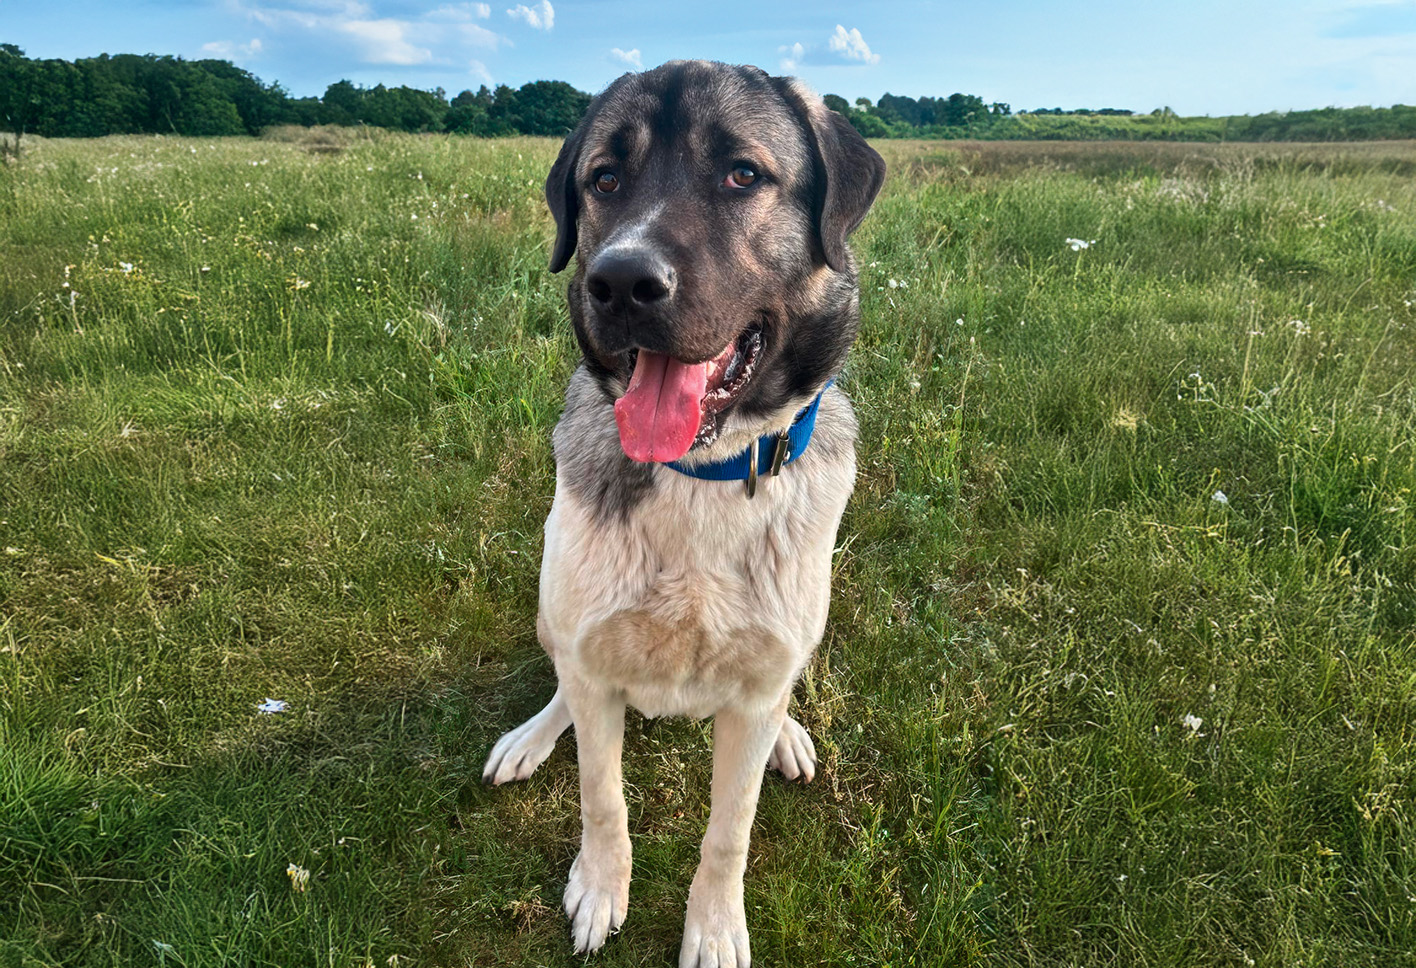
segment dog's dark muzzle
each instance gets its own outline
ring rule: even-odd
[[[590,341],[603,357],[620,356],[638,348],[662,354],[687,363],[705,362],[722,354],[725,346],[746,328],[751,320],[740,303],[729,304],[702,291],[703,267],[694,264],[672,244],[646,239],[612,242],[587,259],[583,285],[583,304]]]
[[[647,246],[614,246],[603,251],[590,262],[585,277],[587,300],[598,342],[604,351],[615,353],[638,347],[669,353],[676,349],[670,327],[678,286],[678,274],[661,253]]]
[[[597,312],[631,320],[646,318],[664,310],[672,303],[677,280],[675,271],[660,254],[652,249],[614,247],[598,255],[590,264],[586,279],[586,286]]]

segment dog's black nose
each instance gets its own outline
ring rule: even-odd
[[[658,309],[672,296],[676,281],[674,271],[659,254],[650,249],[630,249],[612,248],[598,255],[589,266],[586,279],[587,290],[599,308],[606,311],[631,315]]]

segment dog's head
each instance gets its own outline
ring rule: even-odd
[[[884,179],[885,163],[848,122],[799,83],[751,68],[697,61],[669,63],[649,72],[622,76],[594,100],[578,128],[567,138],[545,184],[547,199],[558,228],[550,268],[559,272],[577,254],[577,270],[568,291],[571,316],[587,367],[615,406],[622,444],[629,457],[643,461],[675,461],[693,447],[711,445],[729,427],[769,423],[816,392],[841,366],[858,326],[854,265],[845,241],[867,212]]]

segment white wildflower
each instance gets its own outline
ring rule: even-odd
[[[286,711],[287,705],[286,701],[274,699],[267,697],[263,702],[257,706],[258,713],[267,714],[273,714]]]
[[[898,288],[899,284],[898,280],[894,278],[889,278],[887,281],[887,285],[892,289]]]
[[[291,881],[292,889],[297,892],[303,892],[307,890],[310,877],[310,872],[306,869],[296,864],[292,863],[288,865],[286,872]]]
[[[1202,719],[1191,714],[1187,713],[1182,719],[1182,724],[1190,729],[1193,733],[1197,733],[1203,723]]]
[[[1073,252],[1087,249],[1092,245],[1096,244],[1097,240],[1085,240],[1077,238],[1068,238],[1063,242],[1070,247]]]
[[[1229,500],[1226,494],[1221,490],[1216,490],[1212,496],[1212,501],[1219,504],[1228,506]]]

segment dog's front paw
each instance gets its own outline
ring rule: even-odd
[[[805,729],[793,718],[787,717],[784,721],[769,758],[768,765],[780,772],[787,780],[798,780],[809,784],[814,778],[817,762],[817,757],[813,742]]]
[[[495,785],[527,779],[553,750],[560,731],[554,728],[555,724],[548,724],[538,715],[500,737],[489,755],[483,770],[483,781]]]
[[[679,961],[679,968],[749,968],[751,961],[749,939],[740,883],[736,891],[704,889],[697,878],[690,892],[684,935]]]
[[[571,921],[572,937],[577,954],[592,952],[600,948],[611,933],[618,930],[623,923],[627,913],[630,872],[630,852],[627,843],[622,849],[598,851],[592,859],[584,848],[573,863],[564,896],[564,908]]]

